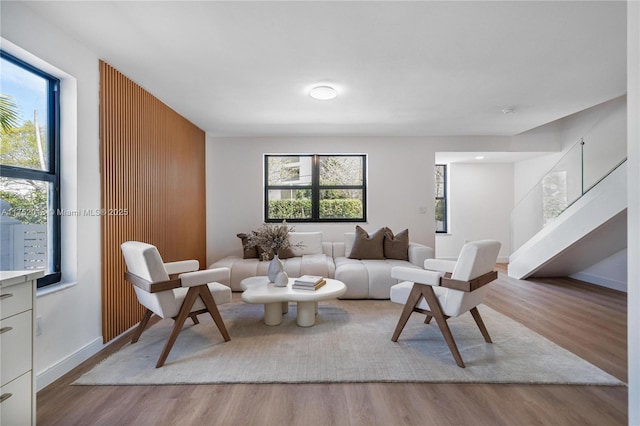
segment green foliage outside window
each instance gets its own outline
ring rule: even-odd
[[[363,181],[363,158],[359,156],[348,157],[322,156],[320,164],[320,185],[362,185]]]
[[[46,224],[48,207],[46,182],[23,179],[4,178],[0,179],[0,198],[10,204],[11,209],[2,214],[16,219],[25,224]],[[20,127],[0,127],[0,164],[11,165],[38,170],[43,168],[41,157],[38,147],[35,124],[30,121],[25,121]],[[44,139],[44,133],[41,128],[41,139]]]
[[[269,218],[305,219],[311,218],[311,200],[307,199],[290,199],[286,200],[269,200]],[[363,205],[361,200],[347,199],[322,199],[319,205],[321,218],[359,218],[363,216]]]
[[[29,259],[25,258],[23,265],[22,259],[2,256],[2,269],[45,269],[46,275],[38,280],[38,288],[60,281],[61,276],[60,232],[60,216],[48,214],[59,207],[60,183],[59,169],[56,156],[59,145],[59,80],[0,49],[0,68],[3,82],[0,95],[0,167],[1,171],[0,186],[1,211],[3,222],[10,225],[8,232],[27,232],[39,236],[35,239],[25,240],[24,250],[31,250]],[[2,243],[2,250],[14,250],[8,239]],[[12,226],[17,222],[30,226],[25,228]]]
[[[266,221],[280,221],[284,219],[288,221],[366,221],[366,155],[350,154],[322,155],[318,154],[284,155],[265,155],[265,185]]]
[[[351,199],[327,199],[323,200],[320,200],[320,218],[344,218],[355,219],[363,217],[363,205],[361,200]]]
[[[5,132],[9,131],[13,128],[17,127],[19,123],[19,108],[14,98],[0,93],[0,129]]]
[[[435,202],[435,217],[436,221],[444,222],[445,218],[445,213],[446,215],[444,200],[442,199],[436,199]]]
[[[20,126],[0,130],[0,163],[4,165],[8,165],[21,167],[38,170],[45,170],[47,165],[42,163],[36,136],[36,129],[34,123],[30,121],[26,121]],[[46,137],[44,129],[40,128],[41,141]],[[41,147],[44,157],[46,146]]]
[[[448,232],[447,215],[446,189],[447,181],[447,166],[438,164],[435,167],[435,229],[437,233],[444,233]]]
[[[0,191],[0,198],[10,204],[11,208],[8,212],[1,212],[2,214],[18,220],[24,224],[47,224],[48,201],[46,191],[43,187],[39,189],[23,195],[18,194],[5,191]]]
[[[311,199],[282,199],[280,200],[269,200],[269,218],[300,219],[311,218]]]
[[[436,232],[445,233],[447,232],[446,225],[446,204],[444,199],[435,199],[435,216],[436,226],[435,228]]]

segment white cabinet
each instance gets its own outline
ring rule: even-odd
[[[36,388],[35,384],[34,361],[35,302],[36,280],[44,275],[42,271],[0,271],[0,424],[8,426],[34,425],[36,420],[35,413],[36,400],[35,396]]]

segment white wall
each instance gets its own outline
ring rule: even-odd
[[[449,234],[436,234],[436,257],[446,259],[457,259],[459,253],[465,242],[483,239],[495,239],[503,243],[498,258],[498,262],[507,262],[510,251],[510,216],[513,205],[513,163],[451,163],[449,167]]]
[[[627,291],[628,285],[627,262],[628,254],[628,250],[624,249],[588,268],[578,273],[570,275],[569,277],[621,291]]]
[[[52,72],[62,78],[61,166],[62,170],[62,208],[71,210],[100,208],[98,87],[99,83],[98,57],[32,12],[24,3],[1,2],[1,34],[4,41],[1,47],[28,61],[39,61],[36,65],[46,66]],[[37,294],[36,314],[41,320],[42,335],[36,337],[36,362],[37,384],[40,389],[102,348],[100,292],[100,220],[96,217],[64,218],[62,224],[62,243],[63,285],[55,287],[58,291]]]
[[[541,135],[554,140],[559,144],[561,152],[516,162],[514,166],[514,197],[516,205],[522,199],[567,152],[573,148],[577,154],[575,146],[584,136],[585,144],[585,174],[589,176],[588,180],[591,184],[596,179],[592,176],[602,177],[619,158],[624,155],[626,136],[626,96],[622,96],[593,107],[516,136],[516,139],[528,140],[535,135]],[[574,170],[579,170],[579,157],[574,155],[571,160],[576,162]]]
[[[230,254],[240,254],[241,243],[235,234],[256,229],[263,221],[263,153],[368,153],[368,222],[360,225],[370,232],[387,225],[396,232],[408,227],[411,240],[434,246],[433,180],[434,151],[429,145],[411,141],[331,138],[326,139],[302,138],[263,139],[241,138],[222,139],[209,138],[207,143],[208,263]],[[356,224],[295,224],[297,231],[322,230],[325,241],[342,241],[344,232],[353,231]],[[429,206],[423,214],[419,210],[421,206]]]
[[[581,139],[584,140],[584,185],[585,191],[610,171],[620,160],[626,156],[627,134],[626,124],[627,120],[626,96],[621,96],[561,120],[561,140],[563,144],[563,151],[569,149]]]
[[[640,1],[629,1],[627,19],[628,25],[627,58],[628,124],[627,146],[628,152],[628,255],[628,311],[628,389],[629,425],[640,425],[640,291],[640,230],[640,87]]]
[[[447,137],[401,138],[332,137],[322,138],[305,137],[265,138],[207,138],[207,232],[208,264],[227,255],[241,255],[240,242],[235,235],[258,227],[263,222],[263,153],[368,153],[368,223],[361,226],[368,230],[374,230],[387,225],[394,231],[408,228],[411,240],[434,247],[434,156],[436,151],[513,151],[513,139],[508,137]],[[356,224],[300,224],[295,227],[297,231],[322,230],[326,241],[342,241],[344,232],[352,231]],[[549,143],[523,143],[519,148],[524,151],[550,150]],[[419,213],[422,207],[427,213]],[[506,196],[512,200],[511,193]]]

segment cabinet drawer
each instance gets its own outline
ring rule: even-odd
[[[4,287],[0,287],[0,320],[21,312],[32,309],[33,295],[32,281],[28,281],[23,283]]]
[[[3,425],[19,426],[32,424],[32,381],[31,372],[21,376],[0,388],[0,417],[0,424]]]
[[[28,371],[32,369],[32,311],[27,311],[22,313],[0,321],[0,378],[2,386]]]

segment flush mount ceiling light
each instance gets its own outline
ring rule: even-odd
[[[486,157],[480,155],[479,156],[475,156],[475,159],[478,160],[482,160]]]
[[[319,85],[310,89],[309,96],[315,99],[320,100],[329,100],[333,99],[337,97],[337,91],[333,87],[326,85]]]
[[[515,108],[511,107],[510,108],[506,108],[502,109],[502,113],[506,115],[509,114],[514,114],[515,112]]]

